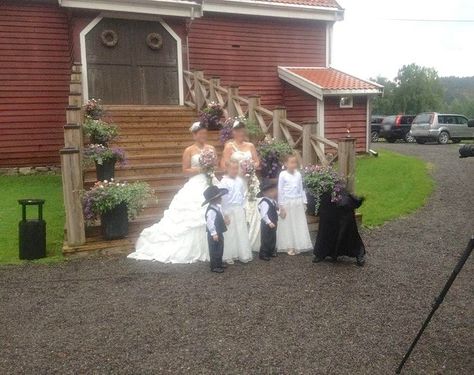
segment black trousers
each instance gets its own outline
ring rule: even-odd
[[[266,256],[270,257],[276,250],[276,236],[277,228],[270,228],[265,222],[261,221],[261,245],[259,255],[262,256]]]
[[[224,246],[224,241],[223,234],[218,234],[219,238],[218,242],[213,240],[212,236],[208,235],[208,243],[210,259],[210,264],[211,270],[222,267],[222,261]]]

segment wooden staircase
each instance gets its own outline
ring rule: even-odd
[[[128,252],[132,249],[135,241],[141,231],[145,228],[159,221],[174,196],[188,179],[182,172],[182,156],[184,149],[193,142],[188,128],[197,118],[196,111],[188,107],[180,106],[107,106],[106,111],[107,121],[116,124],[119,128],[119,137],[112,146],[122,148],[125,152],[127,159],[126,165],[121,167],[117,166],[115,174],[115,180],[128,182],[145,181],[155,190],[157,200],[151,201],[139,217],[130,224],[130,233],[128,238],[123,240],[104,242],[100,240],[100,227],[94,227],[88,228],[86,234],[87,240],[86,244],[75,248],[66,249],[72,252],[107,250],[115,253],[119,251]],[[95,168],[89,168],[84,170],[84,184],[87,189],[96,182]],[[209,131],[208,136],[210,144],[214,145],[219,153],[223,150],[220,144],[218,131]]]

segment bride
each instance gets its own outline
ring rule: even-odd
[[[199,159],[202,151],[206,149],[211,149],[215,152],[214,147],[207,143],[207,130],[197,121],[190,128],[195,143],[188,147],[183,154],[183,172],[190,177],[188,181],[174,197],[168,209],[164,213],[163,219],[149,228],[144,229],[137,240],[135,253],[129,254],[129,258],[141,260],[154,260],[166,263],[192,263],[198,261],[208,261],[209,257],[204,217],[205,207],[201,207],[204,199],[203,192],[208,186],[208,180],[205,174],[201,172]]]
[[[260,161],[255,146],[251,143],[246,141],[247,135],[245,124],[237,119],[233,124],[232,129],[233,140],[227,142],[224,148],[221,163],[221,168],[224,169],[229,160],[235,160],[239,162],[246,160],[253,160],[256,169],[259,169],[260,165]],[[247,191],[246,212],[246,218],[249,225],[249,238],[252,251],[258,252],[260,247],[260,216],[258,210],[258,202],[255,200],[251,202],[248,198],[248,193]]]

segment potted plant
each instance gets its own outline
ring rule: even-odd
[[[258,145],[257,150],[261,160],[262,177],[268,179],[276,179],[281,171],[283,165],[282,161],[285,157],[293,152],[292,148],[287,142],[283,141],[279,141],[273,139],[261,141]]]
[[[124,165],[126,161],[125,155],[122,149],[116,148],[110,148],[105,146],[101,144],[89,144],[84,150],[84,154],[85,160],[95,163],[96,171],[96,176],[98,181],[109,180],[115,177],[115,166],[118,161],[122,165]]]
[[[153,195],[152,190],[147,183],[141,182],[136,182],[131,184],[112,181],[99,181],[89,190],[83,193],[83,208],[84,216],[88,224],[93,224],[100,218],[103,236],[106,240],[110,240],[123,238],[128,235],[128,226],[129,220],[135,218],[144,208]]]
[[[103,117],[103,116],[105,112],[103,108],[101,100],[92,98],[92,99],[88,100],[84,108],[85,116],[88,118],[97,120]]]
[[[316,215],[318,213],[321,202],[325,201],[328,204],[333,203],[337,204],[342,198],[342,194],[344,191],[344,182],[340,175],[331,167],[325,167],[317,165],[312,165],[304,168],[303,173],[303,183],[308,194],[311,202],[311,207],[308,201],[308,210]]]
[[[117,126],[108,123],[102,120],[98,119],[86,118],[83,126],[84,134],[89,137],[90,143],[97,144],[101,144],[106,146],[118,136],[118,130]]]
[[[223,108],[220,104],[215,102],[210,102],[207,107],[203,109],[200,115],[200,121],[203,126],[210,130],[220,130],[222,127],[221,120],[224,114]]]

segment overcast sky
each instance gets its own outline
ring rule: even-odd
[[[345,9],[345,20],[337,23],[334,28],[333,58],[332,63],[334,67],[363,78],[375,77],[379,75],[393,79],[402,65],[414,63],[435,68],[441,76],[474,76],[474,0],[339,0],[340,5]],[[467,20],[471,22],[451,22],[403,21],[399,19],[426,20],[451,20],[456,21]]]

